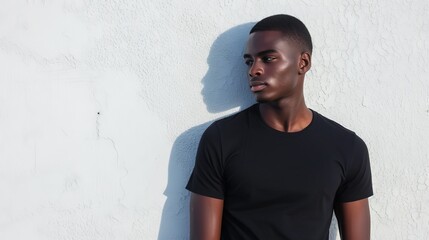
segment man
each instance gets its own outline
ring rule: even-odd
[[[232,116],[216,121],[204,132],[198,149],[195,166],[187,187],[191,192],[191,239],[199,240],[230,239],[300,239],[327,240],[333,211],[336,213],[342,238],[348,240],[362,240],[370,238],[370,218],[367,198],[372,195],[371,175],[367,148],[365,144],[355,133],[324,117],[306,106],[303,93],[304,76],[311,66],[312,42],[308,30],[300,20],[288,15],[276,15],[261,20],[251,29],[243,60],[248,65],[249,85],[258,103]]]

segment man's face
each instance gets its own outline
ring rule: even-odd
[[[302,93],[302,87],[303,75],[299,75],[299,64],[301,56],[301,52],[296,43],[285,37],[280,31],[261,31],[250,34],[244,56],[245,63],[248,65],[248,73],[250,89],[255,94],[257,102],[274,102],[289,98]]]

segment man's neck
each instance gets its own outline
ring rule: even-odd
[[[277,102],[263,103],[259,104],[259,110],[263,119],[268,126],[279,131],[286,132],[298,132],[302,130],[308,126],[311,122],[313,116],[311,111],[307,108],[303,95],[299,99],[283,99]]]

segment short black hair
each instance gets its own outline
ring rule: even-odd
[[[263,19],[256,23],[254,27],[251,29],[249,34],[252,34],[253,32],[266,31],[279,31],[283,33],[285,37],[297,42],[297,43],[303,47],[303,50],[308,51],[312,54],[312,47],[313,49],[311,37],[309,32],[305,25],[298,19],[292,16],[284,14],[277,14],[279,15],[274,15]]]

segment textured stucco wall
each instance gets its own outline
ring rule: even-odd
[[[366,141],[371,155],[375,196],[371,198],[372,228],[373,239],[429,239],[429,45],[429,8],[427,0],[325,1],[246,0],[188,1],[86,0],[1,0],[0,8],[0,239],[16,240],[25,239],[110,239],[178,239],[187,239],[189,195],[184,187],[194,163],[195,150],[201,134],[210,122],[252,104],[252,99],[245,84],[245,70],[241,55],[247,32],[253,22],[271,14],[284,13],[295,15],[305,22],[312,34],[314,43],[313,67],[306,80],[307,103],[312,108],[354,130]],[[331,238],[335,239],[335,226]]]

